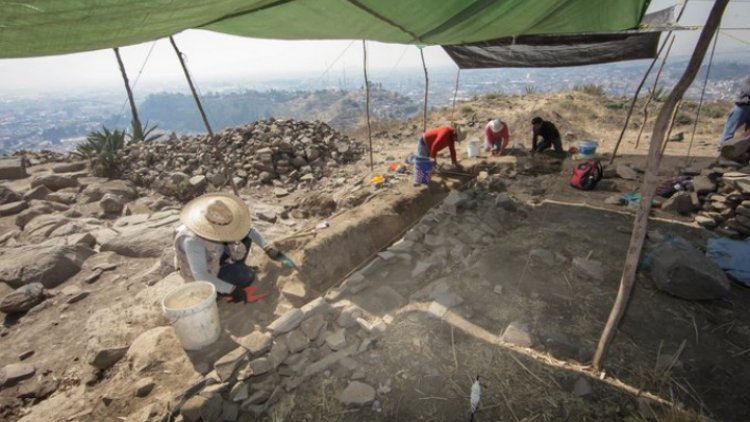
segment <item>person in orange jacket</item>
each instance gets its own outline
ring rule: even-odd
[[[466,134],[460,130],[456,124],[452,126],[444,126],[428,129],[419,139],[417,149],[417,157],[436,159],[438,152],[446,148],[449,149],[451,160],[454,167],[458,167],[458,164],[455,147],[455,143],[463,140]]]

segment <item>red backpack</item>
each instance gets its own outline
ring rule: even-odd
[[[594,189],[596,185],[603,177],[603,168],[601,164],[598,160],[592,159],[579,164],[574,167],[572,173],[570,180],[570,185],[577,189],[586,190],[590,190]]]

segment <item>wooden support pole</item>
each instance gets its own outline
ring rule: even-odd
[[[612,157],[610,158],[609,165],[612,165],[617,155],[618,150],[629,122],[640,92],[646,81],[650,73],[666,45],[673,31],[669,31],[651,63],[645,73],[640,83],[635,92],[621,132],[613,150]],[[682,5],[681,9],[676,20],[678,23],[687,5],[687,0],[685,0]]]
[[[455,120],[454,119],[455,106],[456,104],[457,93],[459,85],[460,71],[460,67],[457,71],[455,85],[454,91],[454,95],[452,103],[451,121]]]
[[[171,43],[178,58],[188,83],[194,99],[198,108],[204,124],[207,130],[208,134],[213,138],[214,134],[208,120],[199,97],[198,96],[192,80],[189,73],[184,61],[183,55],[177,46],[173,36],[169,37]]]
[[[419,47],[421,59],[423,66],[424,73],[425,79],[425,92],[424,99],[423,122],[423,132],[427,131],[426,130],[427,124],[428,97],[428,90],[429,84],[428,73],[423,53],[423,49]]]
[[[658,170],[660,162],[660,157],[659,153],[671,115],[677,104],[696,76],[712,38],[720,23],[724,10],[730,0],[716,0],[698,40],[693,54],[684,73],[666,100],[655,122],[647,160],[645,177],[641,190],[641,202],[635,219],[629,247],[627,252],[618,294],[598,344],[592,365],[594,369],[600,370],[610,344],[615,335],[615,331],[626,309],[635,279],[637,269],[647,229],[648,218],[658,179]]]
[[[364,77],[366,100],[365,107],[366,105],[366,116],[368,135],[369,148],[370,162],[370,170],[374,171],[373,149],[372,146],[372,136],[370,116],[370,99],[369,82],[367,72],[367,54],[366,41],[362,39],[363,51],[363,59]]]
[[[127,75],[125,70],[124,65],[119,52],[119,48],[115,47],[114,50],[125,86],[129,101],[133,121],[133,125],[142,128],[137,109]]]
[[[239,196],[239,191],[234,181],[232,173],[220,150],[219,137],[214,134],[208,120],[190,75],[183,58],[183,55],[176,44],[172,35],[169,38],[178,58],[201,116],[210,138],[213,144],[215,157],[223,168],[222,172],[224,176],[225,182],[229,184],[235,195]]]

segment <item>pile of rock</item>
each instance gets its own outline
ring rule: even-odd
[[[346,406],[359,406],[373,402],[375,398],[375,389],[362,381],[366,374],[353,357],[367,350],[369,345],[385,330],[392,317],[388,317],[388,323],[379,317],[375,317],[347,300],[331,303],[320,297],[299,308],[292,308],[274,321],[264,329],[255,331],[246,336],[234,339],[240,346],[213,362],[213,369],[195,385],[173,399],[172,408],[179,411],[183,419],[188,422],[203,420],[238,420],[242,414],[249,414],[256,418],[265,412],[285,394],[295,389],[305,381],[318,374],[331,370],[334,365],[340,365],[352,371],[352,383],[336,397]]]
[[[700,210],[694,220],[703,227],[712,229],[725,236],[736,238],[750,236],[750,167],[745,153],[742,157],[732,157],[735,159],[719,158],[715,164],[709,168],[703,170],[693,178],[693,188],[700,201]],[[750,140],[740,140],[746,142],[750,147]],[[742,161],[734,161],[738,158]]]
[[[128,146],[121,151],[119,163],[122,175],[138,185],[151,187],[165,195],[185,198],[202,193],[209,185],[220,186],[226,182],[217,153],[221,154],[229,167],[235,183],[239,187],[269,183],[280,184],[292,190],[300,183],[311,182],[325,175],[327,167],[332,167],[357,160],[365,150],[364,145],[337,132],[324,123],[289,120],[279,120],[269,119],[238,128],[227,129],[217,135],[220,139],[218,152],[212,142],[207,136],[173,138],[165,142],[153,143],[139,143]]]

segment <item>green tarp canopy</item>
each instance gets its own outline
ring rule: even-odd
[[[169,36],[186,29],[203,29],[246,37],[274,39],[363,39],[393,43],[439,45],[462,44],[519,35],[618,31],[637,27],[650,0],[320,0],[30,0],[0,1],[0,58],[32,57],[94,50],[136,44]]]

